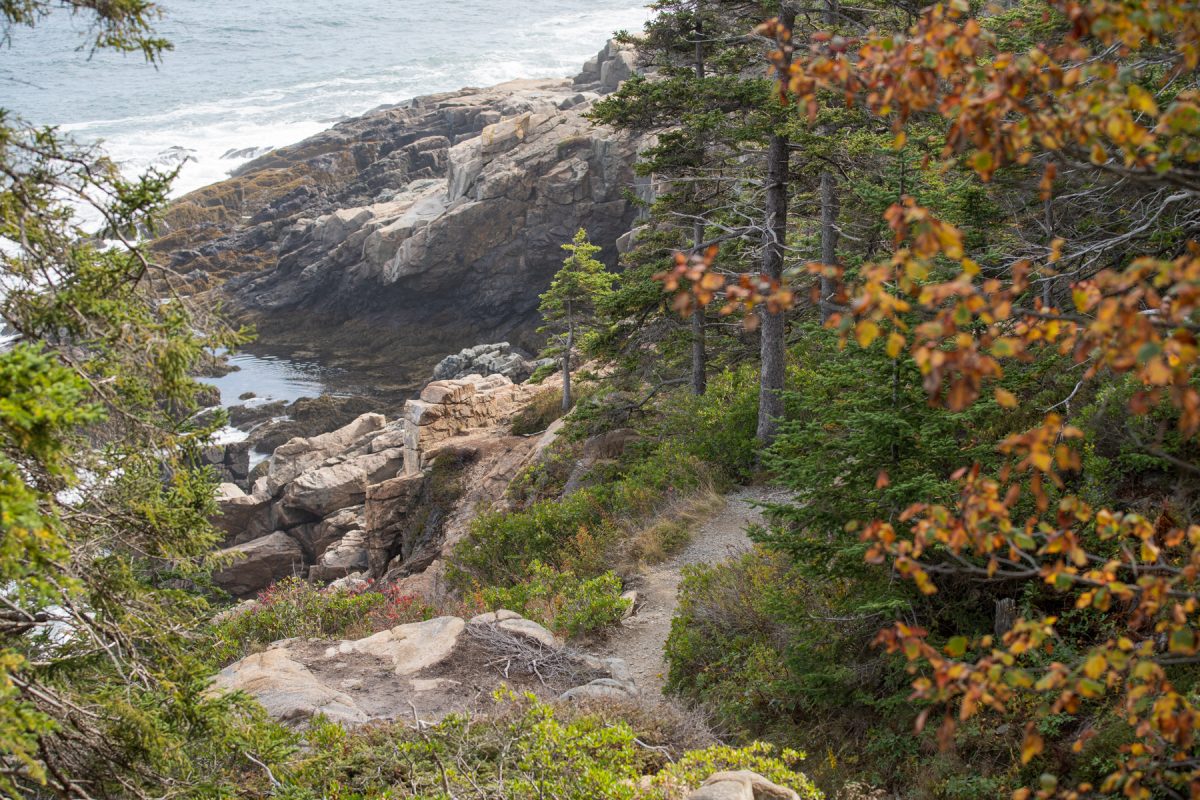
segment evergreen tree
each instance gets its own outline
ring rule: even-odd
[[[241,336],[175,294],[170,271],[156,265],[136,242],[164,203],[172,175],[154,171],[129,180],[99,151],[70,142],[55,129],[34,127],[0,109],[0,276],[0,320],[21,338],[0,355],[0,791],[7,796],[187,796],[211,794],[236,773],[281,756],[281,740],[253,723],[261,714],[237,699],[205,697],[208,670],[193,636],[205,613],[206,560],[219,538],[206,520],[213,511],[213,477],[195,464],[213,426],[194,423],[198,386],[190,376],[212,348],[234,345]],[[169,45],[150,32],[157,8],[148,2],[26,1],[0,4],[9,35],[63,6],[92,20],[93,46],[138,53],[155,62]],[[119,244],[99,250],[78,227],[70,203],[86,206],[104,221],[99,236]]]
[[[713,0],[663,0],[651,6],[657,12],[638,39],[631,39],[650,74],[627,81],[616,93],[597,103],[591,115],[594,120],[625,130],[653,134],[656,140],[640,153],[637,171],[656,180],[658,192],[650,206],[646,225],[638,232],[637,245],[625,258],[626,269],[619,280],[625,286],[646,282],[665,266],[664,256],[677,249],[698,255],[714,242],[749,234],[740,206],[750,199],[744,172],[735,164],[744,143],[758,135],[747,115],[766,98],[770,88],[758,67],[757,48],[746,35],[754,22],[742,6]],[[671,349],[663,334],[683,339],[684,333],[662,324],[675,318],[651,292],[648,306],[624,305],[605,310],[618,320],[638,319],[639,325],[625,335],[653,341],[657,352]],[[686,335],[693,394],[704,394],[709,363],[708,323],[706,311],[699,307],[684,311],[691,321]],[[642,302],[647,297],[633,290],[618,296]]]
[[[578,349],[580,336],[596,326],[595,308],[611,290],[614,278],[594,256],[602,249],[590,243],[586,231],[581,228],[574,237],[573,241],[562,246],[570,255],[564,261],[564,265],[555,276],[548,290],[542,294],[539,309],[546,323],[538,332],[552,332],[552,337],[545,353],[560,357],[563,382],[562,408],[566,412],[573,404],[571,381],[571,362]]]

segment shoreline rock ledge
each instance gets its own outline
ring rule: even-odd
[[[649,196],[650,182],[633,174],[640,139],[593,124],[584,117],[594,102],[635,72],[636,58],[630,49],[610,42],[575,79],[524,80],[421,97],[346,121],[305,141],[269,152],[238,169],[231,178],[179,198],[166,213],[167,233],[153,244],[197,292],[217,292],[258,327],[262,343],[279,348],[321,349],[359,365],[373,357],[362,350],[366,341],[392,381],[416,388],[441,357],[480,342],[504,341],[535,352],[538,297],[562,263],[562,245],[582,226],[604,250],[602,256],[615,265],[618,239],[630,229],[639,211],[627,192]]]
[[[461,536],[478,503],[499,502],[511,478],[553,440],[512,435],[505,423],[544,387],[514,383],[503,374],[475,375],[430,382],[417,398],[407,400],[397,418],[366,412],[339,429],[311,437],[296,437],[276,448],[248,493],[233,483],[220,484],[216,498],[219,514],[211,521],[227,535],[221,552],[229,563],[213,574],[214,584],[238,598],[250,597],[278,580],[294,575],[325,583],[359,572],[395,579],[419,575],[442,556],[444,548]]]

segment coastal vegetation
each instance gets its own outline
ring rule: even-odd
[[[585,228],[561,244],[567,259],[547,285],[527,287],[550,357],[521,388],[501,375],[433,381],[404,408],[399,429],[374,414],[296,444],[254,476],[276,495],[220,490],[270,521],[259,539],[216,527],[218,474],[203,455],[225,412],[203,413],[196,375],[212,356],[248,338],[143,245],[167,206],[170,172],[128,178],[98,152],[0,112],[0,221],[3,319],[21,338],[0,359],[0,793],[19,797],[684,798],[713,774],[746,769],[804,799],[1200,798],[1200,481],[1199,295],[1200,11],[1177,0],[1055,0],[822,3],[658,0],[646,28],[615,43],[639,71],[589,107],[591,122],[642,142],[633,172],[653,182],[612,271]],[[388,693],[419,684],[474,697],[474,710],[341,724],[357,679],[336,671],[408,657],[403,638],[426,622],[468,631],[463,640],[496,648],[469,666],[507,679],[526,661],[543,697],[388,665]],[[276,536],[304,559],[345,511],[373,579],[325,587],[289,576],[236,606],[217,581],[232,549]],[[630,690],[618,667],[584,651],[620,643],[646,570],[675,571],[680,590],[662,655],[666,699]],[[213,679],[258,656],[289,660],[308,646],[341,681],[305,720],[272,718],[248,693],[214,691]],[[676,564],[732,488],[771,486],[743,551]],[[93,24],[91,44],[156,58],[170,45],[153,34],[153,4],[67,2]],[[528,113],[487,127],[488,147],[533,136]],[[8,27],[36,23],[55,3],[0,3]],[[104,221],[99,240],[75,227],[71,203],[89,205]],[[325,470],[293,507],[272,506],[308,469]],[[593,680],[560,693],[551,670],[583,671]],[[588,141],[558,141],[560,159]]]

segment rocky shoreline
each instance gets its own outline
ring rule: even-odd
[[[505,425],[530,397],[546,388],[516,384],[502,374],[430,382],[418,398],[407,401],[396,418],[366,412],[341,428],[311,437],[295,437],[277,447],[251,485],[225,482],[216,495],[220,512],[213,523],[227,534],[223,552],[230,564],[214,574],[213,583],[236,597],[250,597],[282,578],[297,576],[325,583],[358,572],[394,581],[413,576],[427,587],[439,581],[442,552],[464,534],[471,515],[480,503],[500,504],[510,479],[555,439],[552,429],[541,437],[512,436]]]
[[[585,117],[593,102],[635,72],[635,58],[631,50],[611,43],[572,80],[528,80],[422,97],[350,120],[305,141],[273,151],[243,166],[233,177],[180,198],[167,212],[167,233],[153,245],[197,291],[215,294],[241,318],[257,325],[261,343],[278,351],[301,350],[319,353],[322,361],[356,373],[381,391],[412,394],[440,359],[465,347],[502,340],[535,352],[538,296],[562,262],[561,244],[585,226],[610,265],[616,263],[618,239],[631,228],[639,212],[627,193],[649,194],[649,184],[632,173],[639,140],[592,124]]]

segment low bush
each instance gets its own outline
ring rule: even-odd
[[[527,578],[509,587],[488,587],[481,590],[484,605],[491,610],[503,608],[515,611],[546,626],[559,633],[571,636],[596,632],[620,621],[630,607],[631,601],[621,598],[622,586],[620,579],[611,571],[590,579],[581,579],[569,570],[559,571],[534,560],[529,566]]]
[[[586,579],[609,571],[615,544],[628,537],[646,520],[674,501],[712,487],[710,471],[698,458],[668,446],[654,446],[648,452],[632,453],[628,462],[603,465],[592,475],[593,482],[567,496],[540,500],[519,511],[500,512],[484,510],[472,521],[468,536],[454,548],[449,578],[461,589],[468,590],[486,586],[512,586],[528,578],[527,566],[535,560],[560,570],[569,570]]]
[[[275,786],[263,785],[264,794],[296,800],[311,798],[460,797],[496,798],[543,797],[562,800],[680,800],[712,773],[724,770],[750,769],[796,791],[803,800],[820,800],[822,795],[798,769],[804,754],[759,743],[742,749],[716,745],[686,753],[672,763],[663,750],[644,747],[643,732],[628,722],[605,714],[555,707],[527,696],[498,695],[498,706],[492,715],[470,718],[452,715],[428,729],[416,730],[402,723],[366,727],[350,732],[334,724],[316,722],[307,733],[308,747]]]
[[[788,695],[791,674],[783,650],[793,633],[773,615],[770,597],[788,589],[791,581],[785,559],[758,550],[722,565],[699,565],[685,568],[677,611],[664,652],[669,665],[667,689],[691,700],[701,700],[714,715],[719,727],[742,736],[758,735],[787,718],[779,713],[792,702]]]
[[[219,664],[227,664],[272,642],[288,638],[357,638],[401,624],[431,618],[437,612],[413,595],[402,593],[396,587],[374,588],[353,592],[322,589],[299,578],[290,577],[273,585],[259,594],[256,604],[246,610],[236,610],[210,627],[213,638],[212,657]]]
[[[846,601],[859,587],[847,579],[833,575],[815,576],[798,568],[782,553],[760,548],[728,562],[687,568],[681,585],[679,606],[665,650],[669,668],[667,689],[710,710],[717,726],[737,740],[761,739],[817,751],[824,757],[812,766],[812,776],[829,791],[852,779],[871,783],[910,779],[922,740],[912,734],[913,720],[921,708],[909,702],[911,678],[900,663],[870,645],[880,625],[897,613],[897,607],[881,594],[850,609]]]
[[[580,491],[566,498],[539,501],[520,512],[481,511],[472,522],[468,535],[454,550],[450,578],[462,588],[514,585],[527,577],[527,565],[536,560],[560,569],[569,569],[578,565],[580,559],[591,560],[595,540],[608,540],[613,532],[602,507],[590,492]]]
[[[723,482],[745,482],[753,475],[758,457],[756,434],[759,384],[757,370],[748,364],[734,369],[727,369],[710,376],[705,395],[698,397],[691,394],[674,394],[659,406],[659,437],[671,440],[677,451],[707,465],[709,474]]]
[[[563,393],[561,388],[544,389],[532,397],[525,407],[520,410],[513,418],[511,424],[511,430],[514,435],[528,435],[544,431],[551,424],[565,413],[562,407]]]
[[[547,377],[554,374],[560,370],[560,365],[554,361],[550,363],[544,363],[536,367],[526,382],[535,385],[541,384]]]

